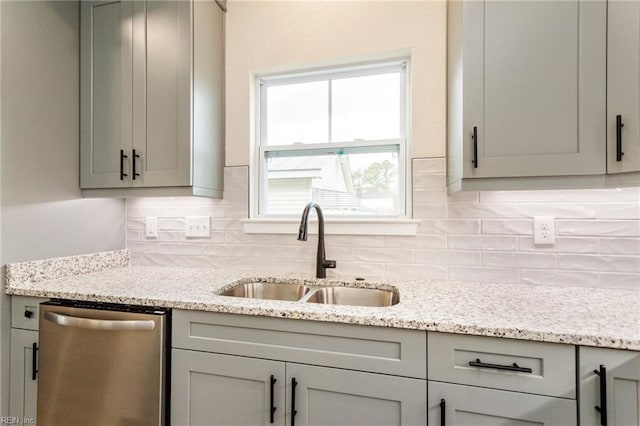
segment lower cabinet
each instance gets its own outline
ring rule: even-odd
[[[9,413],[11,421],[15,421],[15,424],[35,424],[36,420],[37,406],[37,359],[38,331],[17,329],[12,327],[11,332],[10,384]]]
[[[429,425],[466,426],[544,425],[563,426],[575,426],[577,422],[576,404],[574,400],[492,389],[430,381],[428,385],[428,417]]]
[[[295,414],[295,425],[360,425],[375,426],[426,425],[425,403],[426,397],[426,381],[424,380],[329,368],[287,363],[286,367],[287,375],[287,424],[294,424],[291,420],[292,410]]]
[[[172,382],[171,425],[232,425],[253,426],[258,425],[303,426],[307,425],[346,426],[356,425],[377,426],[427,426],[426,332],[366,326],[192,311],[174,310],[172,329]]]
[[[376,426],[425,425],[426,380],[422,380],[308,365],[186,350],[173,349],[171,425],[361,425]]]
[[[186,350],[174,349],[172,353],[172,379],[171,425],[284,425],[285,411],[285,363],[274,361]],[[270,409],[273,405],[273,421],[271,421]],[[275,379],[271,389],[271,377]]]
[[[579,347],[580,422],[582,426],[597,426],[601,425],[616,426],[640,426],[640,353],[631,351],[588,347]]]

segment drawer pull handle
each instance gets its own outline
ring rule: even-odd
[[[445,399],[441,399],[440,404],[440,425],[442,426],[446,426],[446,403]]]
[[[600,365],[599,370],[594,370],[594,373],[599,376],[600,382],[600,406],[593,407],[600,413],[601,420],[600,422],[601,426],[607,426],[607,419],[608,415],[607,410],[607,385],[606,368],[604,365]]]
[[[274,414],[277,408],[275,405],[274,400],[274,386],[277,381],[277,379],[273,376],[275,375],[270,375],[270,423],[273,424],[274,422]]]
[[[483,363],[479,358],[474,361],[470,361],[468,366],[476,367],[493,369],[511,371],[527,373],[532,373],[532,369],[527,367],[520,367],[516,362],[511,365],[505,365],[497,364]]]
[[[477,130],[477,126],[474,126],[473,129],[472,137],[473,143],[473,158],[472,160],[473,168],[478,168],[478,141]]]
[[[32,381],[38,380],[37,379],[37,375],[38,371],[37,366],[37,355],[38,347],[37,343],[34,342],[32,345]]]
[[[298,383],[295,378],[292,378],[291,397],[291,426],[295,426],[295,417],[297,413],[297,411],[295,408],[295,403],[296,401],[295,394]]]
[[[622,115],[617,115],[616,118],[616,161],[618,162],[622,161],[622,157],[624,154],[622,151],[622,128],[624,125],[622,121]]]
[[[33,313],[34,315],[33,311],[27,310],[25,310],[24,313],[24,317],[28,319],[34,318],[33,317]]]

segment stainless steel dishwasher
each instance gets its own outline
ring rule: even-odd
[[[168,309],[113,304],[55,300],[41,304],[38,357],[38,395],[37,420],[39,425],[92,425],[119,426],[162,425],[169,424],[166,414],[168,390],[167,381],[169,321],[170,313]]]

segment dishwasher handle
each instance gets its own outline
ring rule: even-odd
[[[146,331],[150,331],[155,329],[155,322],[151,320],[108,320],[85,318],[64,315],[48,311],[43,313],[45,319],[59,325],[64,326],[100,330],[107,330]]]

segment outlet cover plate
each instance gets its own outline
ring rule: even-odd
[[[555,218],[551,216],[539,216],[534,218],[534,245],[553,245],[555,242]]]
[[[145,220],[145,237],[148,238],[157,238],[158,236],[158,222],[157,217],[146,217]]]

